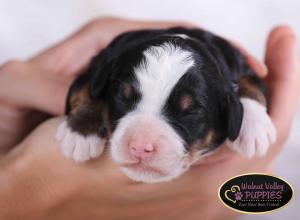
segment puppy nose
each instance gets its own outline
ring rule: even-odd
[[[150,158],[153,154],[155,149],[153,145],[154,144],[148,143],[143,143],[131,142],[129,146],[131,155],[137,159],[146,159]]]

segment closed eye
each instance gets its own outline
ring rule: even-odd
[[[127,112],[135,107],[136,105],[141,96],[139,92],[137,91],[132,83],[128,81],[122,81],[118,79],[117,79],[113,82],[112,87],[112,91],[113,103],[116,108],[121,109],[124,111],[122,112]]]

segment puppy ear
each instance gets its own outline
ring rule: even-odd
[[[88,101],[89,100],[88,93],[88,84],[91,76],[85,73],[76,78],[76,79],[72,84],[68,92],[65,110],[65,114],[67,114],[68,115],[71,111],[75,109],[80,105]]]
[[[235,140],[238,136],[240,132],[241,127],[243,118],[243,107],[238,96],[239,85],[238,84],[241,73],[245,74],[245,70],[246,66],[245,59],[239,50],[234,47],[226,40],[220,37],[207,35],[207,36],[215,45],[218,50],[213,53],[217,58],[219,60],[222,71],[224,71],[224,75],[229,77],[225,79],[224,85],[229,85],[229,88],[225,88],[225,91],[227,91],[226,98],[226,105],[225,109],[227,122],[227,136],[231,141]]]
[[[102,95],[108,82],[110,74],[110,71],[106,71],[107,67],[107,62],[105,49],[101,53],[93,58],[86,71],[77,77],[75,81],[72,84],[69,90],[67,98],[65,113],[68,114],[73,110],[77,108],[78,106],[91,101],[91,99],[99,97]]]
[[[226,111],[227,119],[227,135],[230,141],[234,141],[238,136],[240,132],[241,127],[243,118],[243,107],[238,97],[234,94],[231,94],[227,96],[227,103],[225,113]]]
[[[109,84],[109,80],[111,76],[112,72],[111,68],[112,66],[112,62],[113,61],[109,60],[109,56],[107,53],[107,48],[100,53],[100,54],[93,58],[93,59],[87,71],[90,76],[91,74],[91,79],[89,89],[89,93],[92,99],[93,98],[98,98],[105,95],[105,92]]]

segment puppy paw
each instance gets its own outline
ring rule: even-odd
[[[276,138],[276,131],[274,126],[268,114],[267,115],[266,107],[261,104],[253,99],[245,98],[241,98],[240,100],[243,106],[244,114],[241,128],[240,133],[237,139],[232,142],[227,139],[227,144],[231,149],[240,153],[250,158],[256,155],[265,155],[270,145],[275,142]]]
[[[57,129],[56,138],[57,141],[61,142],[61,148],[63,153],[66,157],[70,157],[72,158],[77,162],[83,162],[90,159],[100,156],[104,149],[105,145],[105,140],[100,138],[96,135],[84,136],[78,133],[71,130],[68,126],[67,122],[63,121]]]

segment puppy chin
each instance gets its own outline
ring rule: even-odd
[[[187,156],[179,156],[174,154],[169,157],[163,157],[164,153],[161,153],[159,158],[155,160],[147,162],[138,162],[131,159],[130,160],[128,156],[124,155],[113,156],[115,162],[120,165],[120,168],[123,173],[134,181],[148,183],[155,183],[169,181],[174,179],[184,173],[190,167],[191,163]]]
[[[164,182],[172,180],[176,178],[186,171],[189,167],[189,164],[188,164],[183,163],[176,167],[168,172],[157,168],[156,169],[152,168],[145,167],[138,164],[136,165],[127,166],[123,166],[121,167],[121,171],[127,176],[133,180],[137,182],[151,183],[155,183]]]

